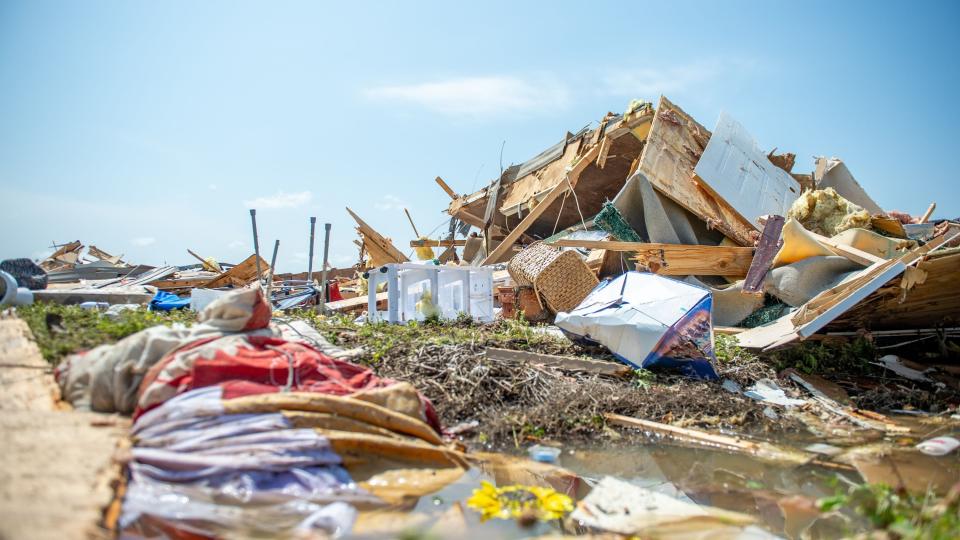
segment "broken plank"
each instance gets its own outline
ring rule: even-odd
[[[120,265],[122,262],[122,256],[114,256],[98,248],[94,245],[90,245],[88,248],[87,254],[91,256],[96,258],[100,260],[109,262],[115,265]]]
[[[815,385],[816,379],[810,380],[796,372],[787,374],[790,379],[808,391],[819,405],[828,411],[847,420],[858,427],[886,432],[899,433],[910,433],[909,428],[895,424],[885,417],[868,411],[859,411],[843,405]]]
[[[454,200],[458,199],[459,197],[453,189],[438,175],[435,179],[436,183]]]
[[[780,246],[780,237],[785,221],[783,216],[773,215],[768,218],[766,222],[744,282],[742,292],[746,294],[759,291],[764,278],[769,270]]]
[[[634,260],[654,274],[669,276],[685,276],[692,275],[709,276],[743,277],[747,274],[752,257],[752,248],[729,248],[725,246],[700,246],[711,248],[721,248],[712,250],[669,250],[661,249],[638,252]],[[751,251],[745,252],[729,251],[733,249],[745,249]]]
[[[753,258],[755,248],[736,246],[712,246],[615,241],[579,240],[561,239],[551,242],[553,246],[593,249],[604,249],[610,251],[634,252],[638,254],[637,259],[642,262],[654,272],[663,275],[700,275],[745,276]]]
[[[926,211],[922,216],[918,222],[922,224],[927,223],[932,215],[936,208],[936,202],[930,204],[930,205]]]
[[[388,240],[371,227],[349,208],[346,208],[347,212],[351,215],[358,225],[361,233],[364,237],[365,241],[369,239],[373,243],[383,250],[393,260],[389,262],[409,262],[409,259],[401,252]]]
[[[907,266],[915,263],[927,254],[960,234],[960,232],[951,235],[945,234],[932,240],[925,245],[910,251],[896,259],[881,260],[865,270],[855,278],[823,292],[805,304],[792,318],[793,323],[798,326],[797,333],[802,337],[807,337],[838,317],[894,278],[904,273]]]
[[[326,303],[325,305],[327,310],[330,311],[340,312],[366,308],[368,304],[368,296],[365,294],[357,297]],[[387,291],[382,293],[378,293],[376,297],[378,303],[387,301],[388,297]]]
[[[814,459],[813,455],[805,452],[789,448],[778,447],[769,443],[752,441],[725,435],[710,433],[612,413],[604,413],[603,417],[607,422],[624,427],[639,429],[672,437],[680,441],[714,447],[719,447],[731,451],[750,455],[762,459],[778,462],[808,463]]]
[[[423,240],[414,240],[410,241],[410,247],[414,248],[423,247],[461,247],[466,245],[466,240],[438,240],[427,239]]]
[[[213,289],[229,286],[240,287],[245,286],[257,280],[257,262],[258,256],[255,254],[250,256],[242,262],[216,277],[203,284],[200,288]],[[259,259],[261,271],[261,277],[266,276],[269,272],[269,265],[266,260],[261,257]]]
[[[559,196],[575,188],[579,176],[587,166],[595,160],[599,152],[599,147],[595,146],[580,157],[561,181],[556,184],[544,197],[504,239],[482,262],[480,266],[497,263],[511,249],[513,245],[521,236],[549,207]]]
[[[529,352],[488,347],[485,352],[485,356],[492,359],[544,365],[561,369],[580,372],[618,376],[627,375],[633,371],[630,367],[620,363],[579,358],[567,356],[552,355]]]
[[[886,259],[871,254],[848,245],[842,244],[837,241],[811,231],[807,231],[811,236],[837,254],[845,257],[852,261],[869,266],[882,261]]]

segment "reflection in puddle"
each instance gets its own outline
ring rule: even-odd
[[[372,538],[404,532],[438,538],[522,538],[546,534],[580,533],[572,522],[526,523],[522,526],[514,520],[480,520],[479,514],[465,503],[484,480],[500,486],[512,484],[548,485],[581,501],[602,478],[610,476],[683,502],[746,514],[756,519],[755,527],[718,529],[715,523],[690,521],[681,528],[663,528],[657,534],[698,536],[709,530],[709,538],[760,538],[774,535],[789,538],[835,538],[862,528],[865,524],[857,516],[819,513],[816,500],[836,494],[839,475],[848,482],[897,482],[901,476],[909,488],[923,490],[928,484],[944,490],[960,479],[960,458],[953,456],[935,458],[921,455],[903,442],[904,446],[892,443],[873,443],[845,450],[834,465],[782,465],[722,451],[657,444],[629,446],[609,443],[564,447],[556,463],[562,471],[524,459],[523,452],[518,450],[516,459],[500,457],[482,468],[472,468],[455,481],[409,505],[362,513],[351,537]],[[790,441],[796,447],[810,442],[797,439]],[[577,477],[563,474],[564,469]]]

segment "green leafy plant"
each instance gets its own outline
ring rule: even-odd
[[[910,492],[902,488],[895,488],[882,484],[858,484],[849,486],[846,490],[838,489],[836,494],[819,500],[818,506],[822,512],[849,510],[866,518],[875,529],[886,531],[900,538],[915,540],[934,540],[960,537],[960,484],[956,485],[945,497],[939,497],[931,490],[921,494]]]
[[[779,371],[791,367],[805,373],[831,374],[835,373],[873,374],[883,370],[870,363],[877,358],[877,350],[869,340],[861,338],[850,341],[807,341],[774,353],[771,356]]]
[[[647,389],[656,381],[656,376],[652,371],[640,368],[632,371],[633,382],[638,388]]]

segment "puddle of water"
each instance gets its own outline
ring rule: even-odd
[[[815,509],[816,499],[836,494],[836,477],[839,473],[852,482],[863,482],[862,472],[873,482],[891,482],[896,470],[915,487],[931,482],[948,487],[960,479],[960,455],[932,458],[907,448],[884,446],[887,456],[878,458],[867,452],[860,462],[843,470],[816,465],[781,465],[723,451],[658,444],[628,446],[606,444],[565,446],[556,464],[580,476],[584,482],[577,495],[584,496],[591,486],[605,476],[613,476],[645,488],[685,501],[748,514],[756,518],[758,527],[778,536],[794,538],[805,532],[816,537],[839,537],[863,526],[863,522],[852,516],[853,521],[837,516],[823,519]],[[481,523],[477,512],[466,507],[466,501],[483,480],[496,483],[496,479],[482,471],[472,468],[457,481],[403,509],[397,509],[405,518],[377,531],[364,532],[361,526],[353,537],[368,538],[407,531],[431,534],[436,537],[479,538],[520,538],[563,531],[557,523],[539,523],[530,528],[522,528],[513,520],[492,520]],[[796,445],[808,438],[799,436],[792,442]],[[526,456],[518,450],[517,457]]]

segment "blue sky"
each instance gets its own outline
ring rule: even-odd
[[[260,2],[57,2],[4,0],[0,2],[0,226],[0,258],[43,255],[50,242],[79,239],[143,264],[192,264],[186,248],[233,263],[253,252],[247,207],[256,204],[263,247],[281,239],[279,266],[282,271],[305,270],[309,215],[332,224],[331,262],[339,267],[356,261],[355,234],[344,206],[349,206],[402,248],[413,235],[401,209],[408,206],[422,233],[443,224],[448,198],[432,181],[439,174],[459,193],[478,188],[498,174],[501,142],[505,164],[524,160],[609,111],[622,111],[632,97],[655,100],[661,92],[711,129],[722,109],[739,119],[764,146],[797,153],[799,173],[812,170],[814,154],[839,156],[882,207],[920,214],[935,200],[939,217],[960,216],[954,142],[960,119],[955,98],[960,78],[960,2],[549,2],[483,2],[469,7],[450,2]]]

